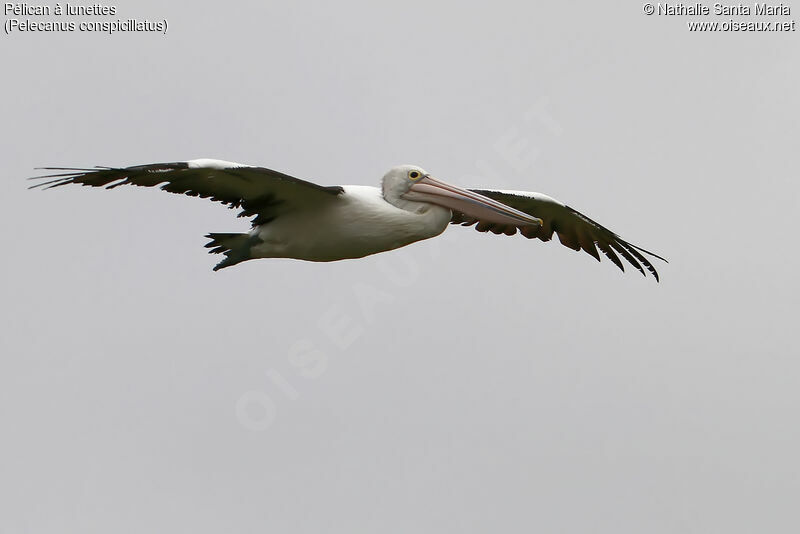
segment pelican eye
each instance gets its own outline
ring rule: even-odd
[[[415,170],[411,171],[410,171],[408,175],[410,179],[415,180],[419,179],[421,177],[421,173]]]

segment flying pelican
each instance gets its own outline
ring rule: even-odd
[[[363,257],[397,248],[441,234],[449,224],[474,225],[478,231],[513,236],[518,230],[523,236],[548,241],[556,232],[562,244],[575,250],[583,250],[600,261],[599,249],[624,272],[622,257],[646,276],[645,267],[658,282],[658,272],[644,254],[667,261],[661,257],[634,245],[584,215],[549,196],[534,192],[464,189],[441,181],[415,165],[396,166],[384,175],[381,188],[354,185],[322,186],[265,168],[212,159],[197,159],[183,162],[148,164],[121,168],[109,167],[81,168],[45,167],[41,170],[66,172],[35,177],[52,179],[32,186],[49,188],[73,184],[111,189],[121,185],[153,187],[160,184],[164,191],[211,199],[242,210],[238,217],[254,217],[250,233],[208,233],[210,253],[223,253],[225,258],[214,267],[215,271],[250,259],[283,257],[322,262]]]

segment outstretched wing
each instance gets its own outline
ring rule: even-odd
[[[471,190],[543,220],[542,226],[528,226],[518,228],[527,239],[538,238],[543,241],[548,241],[552,238],[553,232],[557,234],[562,244],[574,250],[583,250],[600,261],[599,249],[616,265],[624,272],[624,266],[619,255],[646,276],[645,267],[658,282],[659,277],[655,268],[645,254],[667,262],[664,258],[628,242],[598,223],[579,212],[546,195],[531,192],[515,191],[483,190]],[[451,223],[469,226],[477,223],[476,229],[483,232],[490,231],[499,234],[514,235],[515,229],[485,223],[454,211]]]
[[[238,217],[255,217],[252,222],[253,226],[267,223],[286,210],[308,205],[341,194],[344,190],[338,186],[322,186],[292,177],[270,169],[211,159],[198,159],[184,162],[163,163],[140,165],[122,168],[98,167],[92,169],[80,168],[44,167],[43,170],[64,172],[33,178],[38,179],[50,179],[31,187],[53,188],[69,184],[77,184],[110,189],[123,185],[153,187],[162,184],[160,188],[169,192],[204,198],[224,203],[231,208],[243,208]]]

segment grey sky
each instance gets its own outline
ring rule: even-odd
[[[15,34],[2,36],[3,260],[0,264],[0,451],[0,532],[601,532],[797,532],[800,486],[797,340],[797,154],[800,83],[798,33],[689,33],[685,17],[644,16],[641,5],[586,2],[538,6],[509,3],[268,3],[117,2],[118,17],[169,21],[168,34]],[[449,228],[440,238],[362,260],[319,265],[290,260],[258,260],[213,274],[203,235],[210,231],[242,231],[248,224],[220,205],[145,189],[28,191],[23,180],[41,165],[126,165],[207,157],[259,164],[323,184],[375,184],[392,165],[414,162],[453,184],[539,191],[563,200],[631,241],[667,257],[661,284],[560,246]]]

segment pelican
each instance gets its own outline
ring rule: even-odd
[[[658,273],[646,255],[667,261],[662,257],[630,243],[588,217],[549,196],[531,192],[459,188],[436,178],[416,165],[403,165],[392,168],[383,176],[381,188],[360,185],[322,186],[266,168],[213,159],[196,159],[190,161],[118,167],[73,168],[65,167],[44,167],[39,170],[64,172],[32,178],[49,180],[30,186],[50,188],[73,184],[111,189],[122,185],[157,186],[168,192],[208,198],[242,210],[238,217],[253,217],[249,233],[211,233],[206,235],[211,253],[221,253],[226,257],[214,267],[214,271],[256,258],[290,258],[321,262],[360,258],[401,247],[440,235],[449,224],[474,225],[478,231],[511,236],[519,231],[525,238],[549,241],[555,232],[562,244],[577,251],[583,250],[600,261],[599,249],[624,272],[620,256],[646,276],[646,268],[658,282]]]

